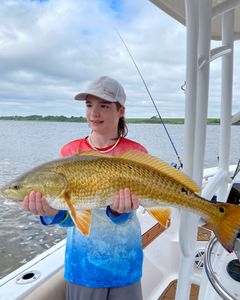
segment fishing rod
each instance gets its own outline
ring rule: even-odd
[[[240,159],[239,159],[236,169],[233,176],[232,175],[232,179],[234,179],[240,171]]]
[[[170,135],[164,122],[157,107],[153,98],[142,75],[131,53],[125,42],[119,32],[115,26],[114,28],[115,30],[121,40],[127,51],[142,81],[152,102],[154,106],[158,116],[161,122],[168,137],[176,155],[180,164],[179,169],[183,167],[183,164],[181,160],[177,150]]]

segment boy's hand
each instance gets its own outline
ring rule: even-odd
[[[54,216],[57,214],[58,210],[56,210],[49,206],[44,196],[39,192],[32,191],[30,194],[25,196],[23,202],[23,206],[24,210],[32,212],[34,215],[38,215],[42,216],[49,215]]]
[[[110,206],[110,208],[111,210],[120,214],[122,213],[126,213],[136,209],[139,207],[139,201],[138,197],[130,192],[129,188],[124,188],[126,189],[121,189],[115,196],[113,202]]]

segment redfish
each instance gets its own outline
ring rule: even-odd
[[[103,207],[112,203],[114,195],[122,188],[129,188],[140,200],[140,205],[146,208],[148,212],[164,226],[168,228],[170,217],[170,210],[168,206],[178,207],[196,213],[204,219],[223,247],[229,251],[233,250],[235,241],[240,229],[240,206],[221,202],[213,203],[203,198],[197,194],[200,190],[193,180],[180,171],[152,156],[138,151],[131,151],[115,157],[101,154],[92,151],[52,161],[36,167],[0,189],[0,196],[22,202],[25,195],[29,194],[32,190],[41,192],[46,198],[49,205],[55,209],[68,210],[78,229],[85,235],[89,235],[91,222],[91,209]]]

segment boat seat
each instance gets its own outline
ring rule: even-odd
[[[66,284],[65,281],[63,277],[63,269],[61,269],[48,280],[35,289],[22,300],[47,300],[45,299],[52,300],[65,300],[65,288]]]

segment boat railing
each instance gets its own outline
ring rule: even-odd
[[[213,167],[209,168],[205,168],[203,174],[203,184],[205,185],[208,181],[211,178],[216,175],[216,174],[219,170],[219,168],[217,167]],[[229,167],[229,171],[230,177],[235,171],[237,166],[236,164],[234,165],[230,165]]]
[[[211,256],[213,252],[214,247],[217,243],[218,242],[216,237],[214,237],[210,242],[207,247],[207,248],[204,261],[204,265],[207,276],[211,284],[217,293],[225,300],[235,300],[236,298],[227,291],[220,282],[215,274],[215,273],[213,269],[211,260]],[[236,242],[240,243],[240,239],[236,239],[239,240]]]

